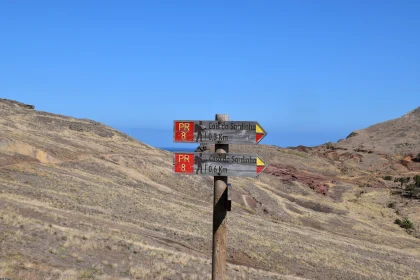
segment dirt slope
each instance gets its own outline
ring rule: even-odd
[[[397,119],[391,120],[373,125],[365,129],[355,131],[348,136],[344,141],[340,141],[337,146],[345,148],[360,149],[375,151],[377,153],[382,153],[404,155],[417,155],[420,151],[420,106],[418,108]]]
[[[211,265],[212,177],[173,176],[171,153],[153,148],[100,123],[36,111],[31,106],[0,99],[0,277],[21,279],[210,279]],[[273,146],[231,146],[231,152],[257,152],[270,166],[259,178],[232,178],[234,205],[228,215],[228,279],[420,279],[420,239],[408,234],[392,222],[398,217],[407,216],[414,220],[420,216],[418,201],[400,201],[389,194],[392,183],[380,179],[379,173],[386,172],[389,164],[401,167],[400,173],[414,172],[397,162],[377,154],[340,150],[322,146],[315,149],[284,149]],[[367,170],[364,161],[370,156],[376,170]],[[395,201],[395,208],[386,207],[390,201]],[[385,168],[377,162],[388,162]]]

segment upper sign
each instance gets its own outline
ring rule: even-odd
[[[242,121],[226,121],[222,122],[214,121],[174,121],[174,142],[193,143],[203,143],[226,144],[258,144],[268,133],[260,126],[258,122]]]
[[[222,154],[214,153],[197,153],[174,152],[174,172],[177,174],[211,176],[230,176],[253,177],[257,176],[266,168],[265,164],[257,155],[241,154],[232,154],[226,153]]]

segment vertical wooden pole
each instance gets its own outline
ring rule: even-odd
[[[228,176],[214,176],[214,198],[213,221],[213,231],[212,266],[212,280],[226,280],[226,226],[227,204],[227,184]],[[215,153],[229,153],[229,144],[215,144]],[[229,121],[229,115],[225,114],[216,114],[216,121]]]

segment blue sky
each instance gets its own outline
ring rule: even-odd
[[[315,145],[345,137],[353,130],[400,116],[420,105],[420,1],[218,1],[35,1],[0,1],[0,97],[13,99],[35,105],[37,109],[77,117],[94,119],[129,133],[147,143],[158,146],[172,146],[172,122],[176,119],[212,120],[215,113],[229,113],[231,120],[257,120],[269,133],[262,143],[286,146],[303,145]]]

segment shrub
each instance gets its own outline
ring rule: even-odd
[[[420,175],[417,175],[413,177],[414,184],[418,187],[420,187]]]
[[[400,182],[400,185],[402,189],[403,184],[406,184],[410,182],[411,178],[409,177],[399,177],[401,178],[396,178],[395,177],[394,182]]]
[[[388,203],[387,207],[390,208],[394,208],[395,206],[395,202],[391,202],[389,203]]]
[[[418,186],[415,184],[411,184],[406,187],[406,191],[410,197],[416,197],[420,196],[420,186]]]
[[[326,148],[329,149],[334,149],[334,144],[332,142],[328,142],[327,144],[326,142]]]
[[[413,222],[412,222],[407,218],[403,218],[405,219],[401,220],[397,218],[394,223],[399,225],[400,227],[405,229],[408,230],[414,229],[414,226]]]
[[[393,176],[387,175],[388,176],[384,176],[383,179],[386,180],[391,181],[393,178]]]
[[[414,224],[407,218],[405,218],[400,225],[402,228],[407,229],[414,229]]]

